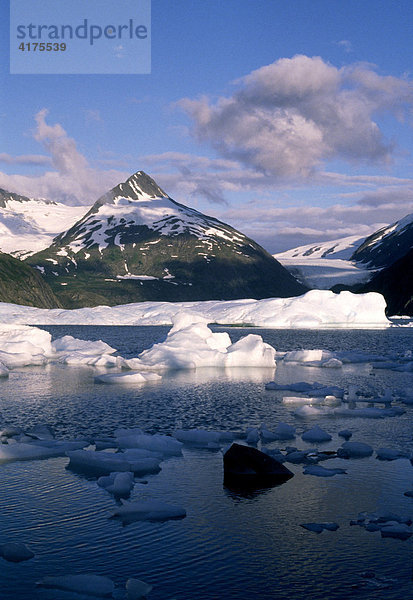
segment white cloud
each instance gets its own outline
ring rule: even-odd
[[[393,154],[393,142],[387,140],[375,119],[378,113],[387,112],[400,118],[413,107],[413,90],[411,82],[393,77],[384,77],[377,74],[371,65],[359,64],[339,69],[316,57],[298,55],[290,59],[284,58],[254,71],[236,82],[238,89],[231,97],[219,97],[215,104],[206,97],[195,99],[184,98],[177,104],[192,118],[194,135],[202,142],[207,142],[224,157],[241,161],[244,165],[280,178],[309,178],[325,161],[336,158],[358,163],[367,161],[377,164],[389,163]]]
[[[32,135],[44,148],[49,154],[43,164],[51,164],[55,170],[46,172],[40,175],[30,176],[15,174],[0,173],[0,187],[15,192],[31,197],[42,197],[74,205],[90,205],[101,195],[118,183],[128,177],[129,173],[113,170],[99,170],[91,167],[86,158],[78,151],[75,140],[68,136],[61,124],[49,125],[46,121],[48,111],[43,109],[35,115],[36,127]]]
[[[37,166],[41,166],[50,165],[51,161],[50,157],[43,155],[23,155],[13,156],[9,154],[5,153],[0,153],[0,162],[5,164],[14,165]]]

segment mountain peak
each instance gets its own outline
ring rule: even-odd
[[[152,178],[143,171],[137,171],[122,184],[113,189],[117,190],[119,187],[122,192],[129,192],[132,190],[135,194],[148,196],[154,198],[164,197],[167,198],[169,197],[158,185]]]

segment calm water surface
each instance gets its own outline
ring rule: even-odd
[[[8,600],[80,598],[72,594],[36,588],[34,583],[47,574],[92,573],[110,576],[118,585],[135,576],[154,585],[150,600],[267,600],[374,598],[396,599],[413,598],[412,571],[412,541],[381,539],[380,534],[349,526],[359,511],[385,509],[413,516],[413,500],[402,493],[413,488],[413,468],[407,459],[381,463],[373,457],[359,460],[330,459],[324,466],[345,468],[349,473],[326,479],[303,474],[302,466],[288,465],[296,476],[281,486],[248,495],[234,494],[222,486],[222,453],[185,449],[183,458],[172,458],[162,463],[162,473],[147,478],[147,485],[136,484],[131,498],[157,498],[186,507],[186,519],[158,524],[136,522],[125,527],[107,518],[116,505],[114,499],[91,480],[66,470],[67,457],[0,465],[0,542],[23,541],[37,554],[33,560],[17,564],[0,561],[0,599]],[[413,386],[413,374],[381,370],[373,371],[368,364],[346,365],[338,370],[278,364],[276,373],[270,369],[204,369],[167,373],[161,381],[137,387],[95,385],[95,369],[53,365],[15,369],[8,380],[0,381],[0,425],[18,425],[26,428],[37,423],[50,423],[59,438],[111,435],[116,427],[140,427],[149,432],[171,433],[176,427],[242,431],[265,422],[270,430],[281,420],[297,427],[297,439],[290,443],[300,448],[309,448],[298,436],[316,423],[334,436],[322,449],[336,449],[344,441],[336,435],[341,428],[353,430],[353,440],[368,442],[375,450],[383,446],[413,451],[412,406],[402,416],[378,420],[324,416],[302,420],[293,415],[293,409],[281,403],[282,393],[265,391],[265,383],[276,378],[277,382],[316,381],[343,386],[355,384],[364,391],[379,394],[388,388],[405,389]],[[380,331],[310,331],[235,329],[227,329],[233,341],[249,333],[258,333],[279,351],[320,348],[336,351],[362,351],[388,356],[412,349],[412,329],[395,329]],[[102,339],[117,349],[122,356],[130,357],[165,337],[168,327],[127,327],[45,326],[56,338],[66,334],[85,339]],[[398,580],[388,589],[353,588],[364,581],[360,574],[367,570]],[[315,534],[302,529],[299,524],[311,521],[336,521],[340,526],[339,531]],[[276,441],[272,447],[285,447]]]

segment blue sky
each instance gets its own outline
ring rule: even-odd
[[[175,199],[225,221],[257,240],[272,253],[298,245],[356,234],[362,236],[413,211],[412,149],[413,99],[412,77],[413,2],[405,0],[337,0],[204,0],[152,0],[152,69],[149,75],[9,75],[9,31],[7,2],[1,3],[0,162],[0,186],[11,191],[76,204],[91,204],[98,196],[139,169],[147,171]]]

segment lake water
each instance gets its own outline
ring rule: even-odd
[[[222,453],[185,448],[184,456],[163,461],[160,474],[147,477],[147,485],[136,483],[131,498],[159,499],[186,507],[186,519],[155,524],[138,522],[125,526],[108,518],[117,503],[95,481],[66,470],[67,458],[11,463],[0,465],[0,542],[23,541],[35,552],[35,559],[16,564],[0,560],[0,600],[57,600],[79,596],[35,587],[35,582],[47,575],[90,573],[107,575],[119,586],[132,576],[153,584],[150,600],[303,600],[362,598],[400,599],[413,597],[412,572],[412,542],[384,538],[348,524],[359,512],[385,509],[413,517],[413,500],[402,493],[413,488],[413,467],[407,458],[385,463],[374,458],[326,461],[322,466],[346,468],[347,474],[326,478],[304,475],[302,466],[286,464],[296,475],[283,485],[249,494],[234,493],[223,486]],[[15,425],[27,428],[38,423],[49,423],[59,438],[111,435],[117,427],[139,427],[151,433],[171,433],[176,427],[239,431],[265,422],[271,431],[281,420],[297,427],[297,439],[286,444],[308,448],[299,435],[317,423],[334,437],[320,449],[337,449],[343,441],[336,433],[345,427],[353,431],[352,440],[368,442],[373,448],[388,447],[413,452],[412,406],[405,406],[405,415],[380,420],[331,416],[301,419],[293,415],[293,408],[281,403],[282,393],[265,390],[265,383],[274,379],[280,383],[313,381],[345,387],[354,384],[365,393],[382,394],[387,389],[413,390],[413,374],[371,369],[370,364],[348,364],[337,370],[279,363],[276,373],[271,369],[205,369],[170,372],[157,382],[135,387],[95,385],[93,368],[55,365],[14,369],[7,380],[0,380],[0,426]],[[316,348],[375,353],[386,357],[412,349],[412,329],[339,331],[260,330],[214,327],[218,331],[228,331],[233,341],[249,333],[258,333],[279,351]],[[130,357],[165,337],[169,327],[126,327],[54,326],[45,328],[56,337],[68,334],[85,339],[102,339],[118,349],[121,356]],[[303,529],[299,523],[334,520],[341,527],[335,532],[326,531],[318,535]],[[370,588],[361,573],[374,570],[377,579],[369,582],[372,587],[380,583],[380,578],[394,578],[389,587]],[[271,447],[285,448],[285,442],[274,442]]]

